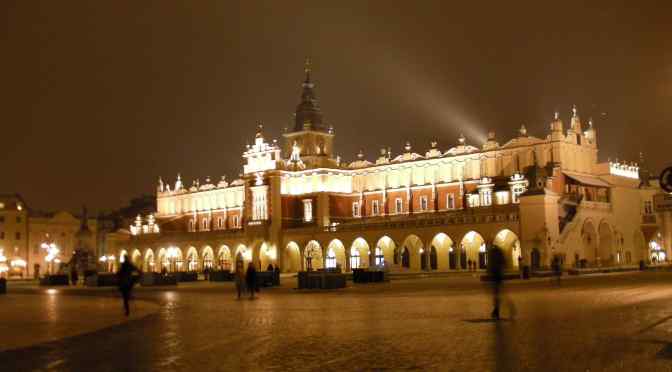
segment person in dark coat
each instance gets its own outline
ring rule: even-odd
[[[257,274],[256,269],[253,263],[251,262],[250,261],[246,274],[246,282],[247,288],[250,294],[250,298],[254,298],[255,293],[258,289],[257,284]]]
[[[125,313],[126,317],[130,315],[129,303],[131,296],[133,287],[135,283],[133,276],[133,272],[142,273],[139,269],[130,262],[128,256],[125,256],[123,261],[117,274],[118,283],[119,289],[122,295]]]
[[[504,255],[500,247],[494,246],[489,251],[489,255],[490,255],[487,267],[488,268],[489,274],[493,287],[493,296],[494,308],[491,314],[491,317],[496,320],[500,319],[501,288],[503,278],[505,262]]]
[[[75,267],[74,266],[71,270],[70,276],[71,278],[71,282],[73,286],[76,286],[78,282],[78,273]]]

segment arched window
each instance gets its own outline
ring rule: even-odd
[[[336,256],[334,251],[333,248],[330,248],[327,253],[326,262],[326,268],[330,269],[331,268],[336,268]]]
[[[217,223],[218,229],[223,229],[224,226],[223,222],[223,218],[221,217],[219,217],[217,221],[218,221]]]
[[[202,230],[207,231],[208,229],[208,219],[206,218],[202,220]]]
[[[351,258],[350,256],[351,269],[354,269],[359,268],[360,264],[360,255],[359,250],[355,248],[351,250]]]
[[[384,264],[384,257],[382,249],[380,247],[376,247],[375,252],[375,262],[377,266],[383,266]]]
[[[190,231],[194,231],[195,229],[195,223],[193,219],[192,219],[190,220],[189,221],[189,225],[188,230]]]

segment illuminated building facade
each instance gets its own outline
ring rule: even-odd
[[[0,262],[0,270],[8,277],[32,277],[37,274],[42,275],[50,272],[57,272],[65,263],[69,262],[76,248],[82,245],[83,239],[81,232],[81,221],[70,213],[64,211],[52,213],[38,211],[30,208],[19,194],[1,194],[0,198],[0,261],[4,261],[1,256],[5,256],[5,262]],[[91,235],[95,236],[97,227],[97,219],[87,219],[87,225]],[[51,257],[43,247],[43,243],[54,244],[58,252]],[[95,241],[91,239],[87,244],[94,255],[96,251]]]
[[[235,260],[252,261],[264,270],[270,264],[278,265],[284,272],[339,267],[343,270],[384,264],[391,270],[464,270],[471,266],[485,268],[487,250],[495,244],[505,250],[510,270],[523,264],[538,268],[548,267],[555,256],[567,265],[601,266],[634,264],[651,258],[647,243],[661,230],[663,216],[647,207],[659,189],[640,180],[640,171],[636,163],[598,162],[597,132],[591,120],[584,124],[575,107],[571,112],[568,127],[556,112],[544,137],[531,136],[523,125],[515,138],[500,144],[492,131],[482,146],[471,145],[463,135],[448,150],[433,141],[427,151],[415,151],[408,141],[396,156],[384,148],[377,159],[367,161],[361,151],[351,163],[344,162],[334,154],[335,129],[324,122],[308,66],[292,129],[283,134],[283,144],[267,140],[260,125],[253,142],[243,151],[243,177],[232,181],[207,179],[202,183],[196,179],[187,187],[179,175],[173,184],[158,180],[156,214],[137,218],[128,241],[119,243],[116,255],[126,255],[146,270],[201,270],[205,268],[233,268]],[[660,248],[664,254],[670,251],[669,240],[661,239]]]

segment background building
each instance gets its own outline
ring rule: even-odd
[[[95,240],[83,242],[83,236],[78,234],[82,228],[81,216],[76,216],[68,212],[47,212],[32,210],[18,194],[0,195],[0,248],[7,260],[8,275],[12,277],[30,277],[45,274],[48,270],[57,271],[65,264],[69,262],[76,248],[85,245],[94,252],[96,252]],[[53,243],[58,249],[58,254],[49,262],[45,259],[48,255],[42,243]],[[95,237],[97,222],[95,218],[86,218],[86,226]]]

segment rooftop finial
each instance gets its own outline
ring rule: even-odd
[[[593,127],[593,121],[592,117],[591,118],[590,117],[588,122],[589,126],[589,129],[592,129]]]
[[[255,137],[257,138],[261,138],[262,136],[263,127],[263,123],[260,121],[258,121],[257,126],[257,132]]]
[[[554,118],[555,120],[559,120],[559,112],[556,110],[554,113]]]
[[[304,64],[304,71],[306,75],[306,81],[309,82],[310,80],[310,74],[312,70],[312,65],[310,57],[306,57]]]
[[[577,117],[577,108],[575,104],[572,107],[572,117]]]
[[[522,125],[521,126],[519,130],[520,136],[523,137],[527,136],[527,130],[524,124]]]
[[[458,141],[460,145],[464,145],[466,141],[466,138],[465,137],[461,132],[459,137],[458,140]]]

